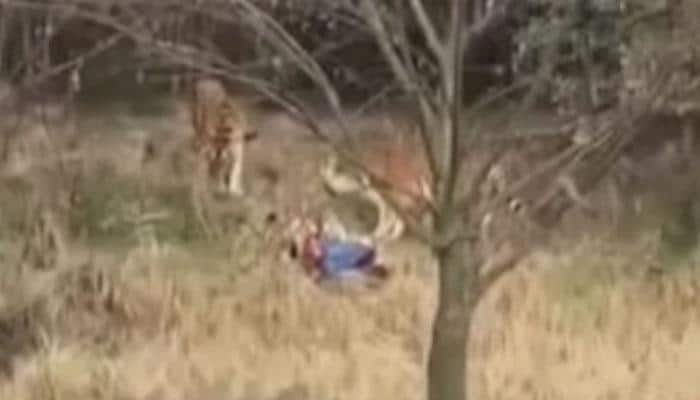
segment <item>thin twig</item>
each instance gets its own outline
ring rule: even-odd
[[[426,10],[423,6],[422,0],[410,0],[410,5],[418,24],[424,35],[428,44],[428,46],[436,59],[442,59],[444,56],[445,47],[439,37],[433,23],[431,22]]]

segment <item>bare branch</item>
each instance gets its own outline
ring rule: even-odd
[[[43,81],[79,66],[89,59],[97,56],[115,46],[120,40],[124,38],[124,34],[117,33],[98,43],[92,48],[78,56],[45,70],[43,70],[38,74],[33,76],[30,81],[25,81],[21,84],[26,87]]]
[[[445,97],[444,110],[450,114],[442,115],[442,146],[440,150],[440,158],[441,164],[438,169],[437,180],[438,203],[440,208],[444,210],[451,210],[459,165],[458,157],[461,121],[460,114],[462,104],[463,80],[463,64],[465,48],[464,43],[466,39],[464,34],[466,22],[466,0],[457,0],[453,2],[448,44],[444,52],[442,65],[443,91]]]
[[[495,197],[492,201],[494,203],[500,203],[514,196],[518,193],[524,190],[534,183],[543,176],[557,170],[563,169],[566,163],[581,153],[582,149],[576,146],[572,146],[567,149],[559,153],[538,165],[529,173],[519,180],[515,182],[506,190]]]
[[[392,70],[404,89],[408,93],[413,93],[417,92],[417,88],[403,61],[393,47],[393,41],[391,35],[381,17],[381,13],[376,4],[376,0],[361,0],[365,10],[365,15],[370,26],[375,35],[377,41],[384,56],[389,63]]]
[[[431,21],[423,5],[422,0],[410,0],[411,8],[425,37],[429,47],[433,53],[437,60],[443,60],[444,58],[445,47],[439,38],[434,26]]]
[[[535,79],[525,78],[517,80],[511,84],[485,95],[472,105],[465,111],[467,115],[467,120],[471,120],[480,112],[497,102],[507,98],[507,97],[521,89],[525,89],[531,86],[535,83]]]
[[[387,98],[391,92],[396,90],[397,86],[392,83],[385,85],[382,89],[378,90],[376,94],[372,96],[366,101],[355,109],[352,113],[352,117],[357,117],[362,115],[368,110],[372,108],[375,104],[380,102]]]
[[[477,298],[482,298],[502,276],[516,268],[518,264],[526,254],[525,250],[512,245],[502,249],[490,259],[483,264],[480,273],[479,282],[477,286],[478,290]]]
[[[567,175],[563,175],[558,178],[556,184],[562,188],[566,194],[575,205],[579,207],[583,210],[593,215],[595,212],[594,207],[590,203],[583,195],[575,182],[571,176]]]
[[[383,21],[375,0],[362,0],[366,18],[373,32],[378,45],[398,81],[405,92],[416,95],[416,99],[421,112],[421,128],[419,132],[425,153],[427,157],[430,171],[433,176],[437,176],[437,164],[433,141],[429,133],[438,125],[436,109],[437,105],[435,99],[430,99],[420,83],[422,79],[416,73],[411,74],[406,64],[408,61],[402,60],[398,53],[394,50],[392,37]]]
[[[264,34],[272,33],[277,36],[277,40],[271,40],[270,43],[292,58],[323,91],[332,108],[342,124],[344,130],[347,130],[347,126],[342,115],[342,107],[339,96],[325,73],[319,65],[299,43],[272,17],[248,0],[240,0],[240,3],[250,11],[254,17],[256,17],[264,24],[257,27],[266,27],[270,29],[261,29]]]

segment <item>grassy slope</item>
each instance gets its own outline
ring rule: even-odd
[[[0,399],[308,399],[421,399],[428,326],[433,306],[434,283],[427,254],[407,242],[387,250],[399,272],[385,289],[373,293],[338,295],[313,287],[292,266],[280,260],[254,228],[268,206],[265,199],[256,202],[265,208],[245,213],[253,225],[241,223],[240,204],[217,208],[216,220],[224,235],[207,240],[198,229],[184,178],[165,179],[157,170],[144,174],[137,166],[139,142],[123,132],[182,130],[183,123],[127,120],[124,124],[98,120],[83,126],[88,131],[111,125],[113,132],[94,141],[85,138],[83,150],[92,157],[82,165],[80,208],[63,212],[69,245],[59,267],[43,270],[18,265],[23,235],[32,220],[32,194],[45,183],[22,176],[0,180],[0,354],[0,365],[7,374],[0,381]],[[565,254],[539,253],[501,282],[482,305],[471,349],[476,364],[469,376],[478,399],[700,399],[696,377],[700,340],[698,254],[694,253],[678,268],[653,276],[646,272],[656,259],[657,236],[650,233],[623,244],[602,236],[570,246]],[[151,222],[139,220],[138,216],[165,211],[166,217]],[[304,150],[286,146],[283,155],[305,157]],[[304,183],[306,170],[299,163],[294,173]],[[276,196],[301,196],[298,190]],[[270,163],[286,161],[257,156]]]

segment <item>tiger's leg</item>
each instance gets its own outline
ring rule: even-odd
[[[405,225],[403,219],[399,215],[390,205],[385,202],[384,205],[385,210],[384,211],[385,228],[383,234],[382,232],[383,237],[389,240],[395,240],[402,236],[405,229]]]
[[[244,144],[243,140],[237,140],[232,146],[230,150],[232,154],[231,165],[228,181],[228,193],[234,195],[240,196],[244,195],[242,179],[244,156]]]
[[[197,153],[195,172],[192,177],[191,192],[191,200],[195,216],[203,232],[206,237],[213,237],[213,228],[209,221],[209,217],[206,212],[208,200],[207,186],[209,182],[210,174],[210,164],[209,155],[210,149],[203,147]]]
[[[374,230],[372,234],[373,238],[378,238],[383,236],[387,230],[386,226],[387,224],[386,220],[387,216],[385,204],[379,193],[371,189],[364,193],[365,197],[369,200],[375,205],[377,212],[377,222]]]
[[[402,236],[405,230],[405,224],[403,220],[394,212],[392,212],[392,213],[394,217],[394,221],[392,229],[390,232],[388,237],[392,240],[396,240]]]
[[[377,207],[378,217],[377,224],[372,235],[376,238],[385,238],[392,239],[396,238],[397,232],[402,231],[402,222],[396,213],[390,207],[381,195],[376,190],[370,189],[366,194],[370,201]]]

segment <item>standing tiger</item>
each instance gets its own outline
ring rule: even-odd
[[[195,82],[190,105],[191,119],[194,131],[194,148],[207,173],[208,178],[215,181],[219,188],[233,195],[244,195],[242,178],[245,147],[245,142],[255,138],[257,133],[249,129],[247,118],[243,107],[231,98],[220,81],[213,79],[200,79]]]

